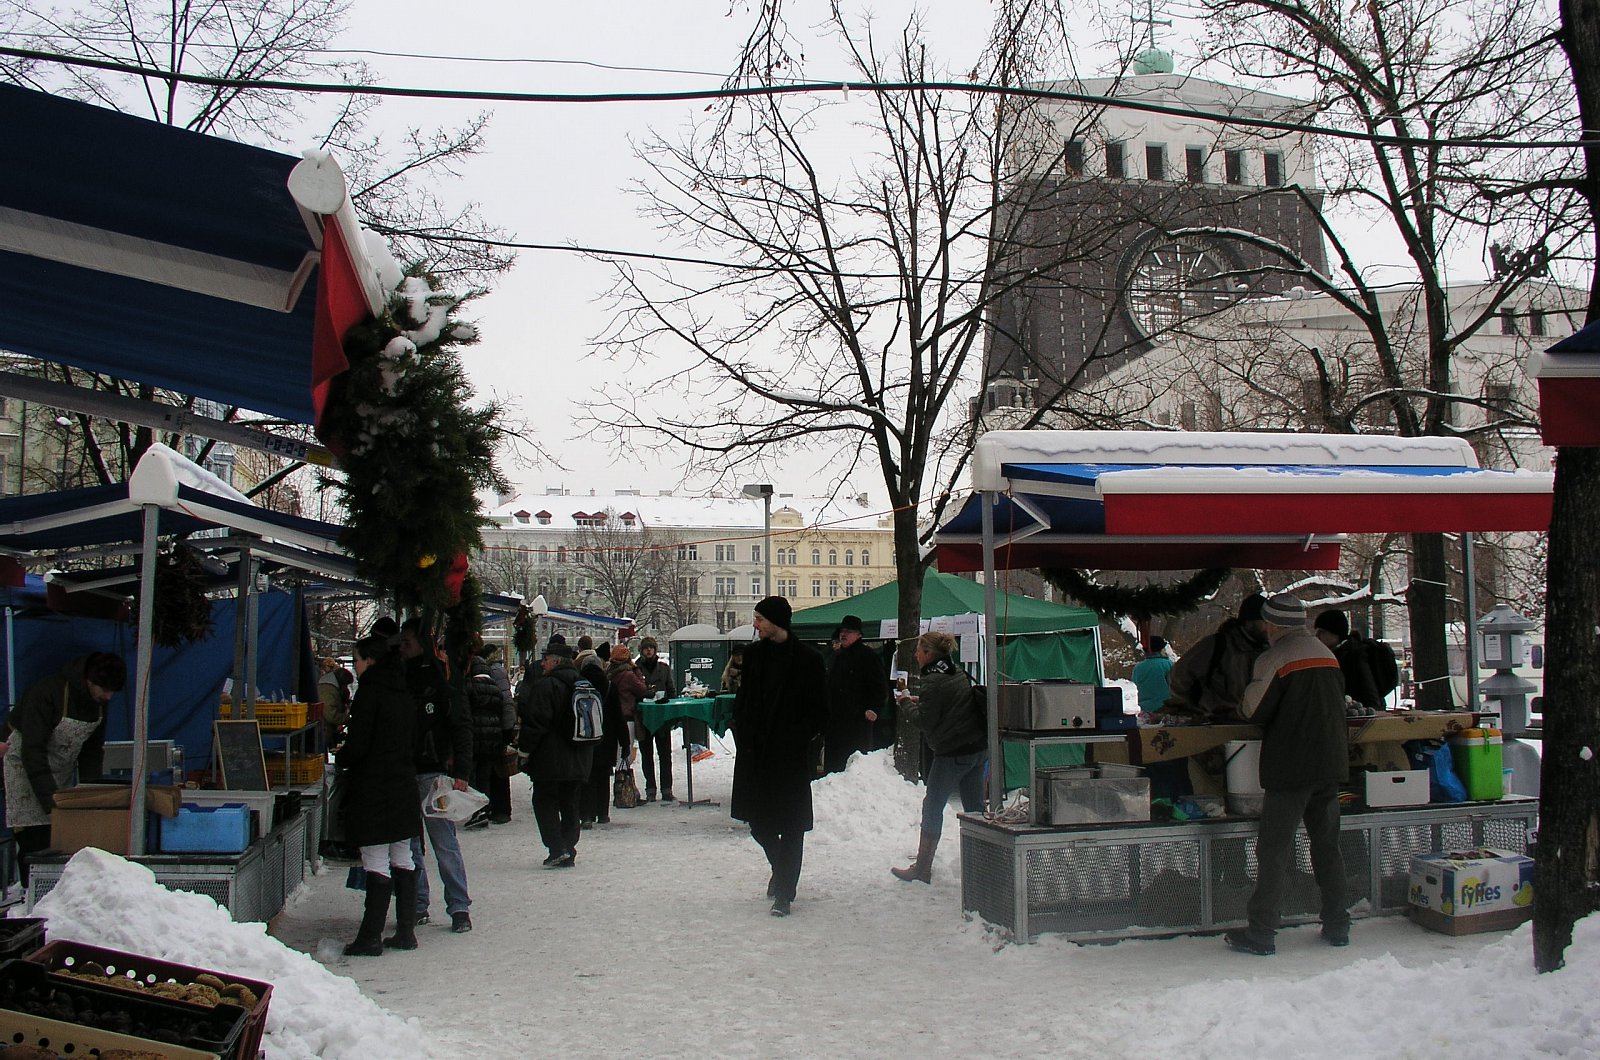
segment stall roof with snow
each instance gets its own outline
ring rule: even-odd
[[[1544,530],[1550,521],[1552,477],[1548,472],[1482,470],[1464,439],[1214,432],[997,431],[978,439],[972,461],[973,494],[936,533],[938,565],[949,572],[983,568],[982,497],[994,496],[994,563],[1000,569],[1044,566],[1132,570],[1186,569],[1225,566],[1265,569],[1324,570],[1336,568],[1343,533]]]
[[[6,118],[13,157],[0,176],[0,348],[153,385],[302,423],[314,423],[332,378],[347,368],[339,339],[346,327],[382,306],[381,285],[329,158],[302,159],[15,86],[0,85],[0,111]]]

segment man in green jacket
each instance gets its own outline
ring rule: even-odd
[[[1348,779],[1348,749],[1344,703],[1344,680],[1335,656],[1307,629],[1305,604],[1287,593],[1269,599],[1261,612],[1271,647],[1257,659],[1242,702],[1245,718],[1264,729],[1259,778],[1265,794],[1258,832],[1256,887],[1247,905],[1249,928],[1227,932],[1224,940],[1234,950],[1264,956],[1275,954],[1275,939],[1287,877],[1293,859],[1296,826],[1303,820],[1308,836],[1313,873],[1321,894],[1321,939],[1333,946],[1348,945],[1350,920],[1346,899],[1345,871],[1339,844],[1340,822],[1338,786]]]

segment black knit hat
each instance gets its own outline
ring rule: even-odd
[[[792,614],[792,607],[786,599],[780,596],[770,596],[763,599],[755,605],[755,612],[782,629],[791,630]]]
[[[1243,621],[1253,621],[1262,619],[1262,613],[1266,600],[1264,594],[1257,592],[1245,597],[1241,602],[1238,612],[1238,618]]]
[[[863,632],[863,627],[861,618],[855,615],[845,615],[841,621],[840,626],[841,631],[853,631],[859,633]]]
[[[1314,629],[1328,631],[1342,640],[1349,635],[1350,629],[1347,615],[1341,610],[1331,609],[1319,613],[1314,622]]]

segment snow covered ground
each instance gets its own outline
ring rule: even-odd
[[[158,889],[144,871],[110,855],[85,851],[42,904],[52,936],[116,946],[275,983],[266,1043],[270,1058],[603,1056],[1058,1055],[1113,1058],[1385,1057],[1484,1060],[1600,1056],[1600,920],[1581,923],[1564,971],[1541,977],[1532,972],[1530,930],[1453,938],[1425,931],[1400,918],[1356,921],[1348,950],[1323,946],[1313,926],[1281,932],[1276,958],[1231,954],[1215,936],[1080,947],[1046,936],[1034,945],[1008,945],[960,913],[955,814],[950,812],[932,886],[898,883],[886,871],[914,850],[920,790],[898,779],[881,753],[815,785],[817,814],[793,917],[772,919],[764,893],[768,869],[744,828],[726,817],[732,760],[723,746],[717,757],[695,767],[696,795],[721,801],[721,808],[653,804],[613,813],[613,824],[583,834],[576,869],[543,871],[524,781],[514,783],[515,821],[462,835],[473,895],[474,933],[450,934],[435,881],[435,924],[419,928],[419,950],[348,961],[337,954],[356,929],[360,896],[343,888],[345,865],[331,865],[304,886],[267,936],[259,925],[235,925],[207,899]]]

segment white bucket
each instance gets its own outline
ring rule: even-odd
[[[1227,805],[1229,814],[1243,816],[1259,816],[1264,800],[1264,791],[1260,783],[1260,761],[1262,740],[1246,740],[1225,742]]]

